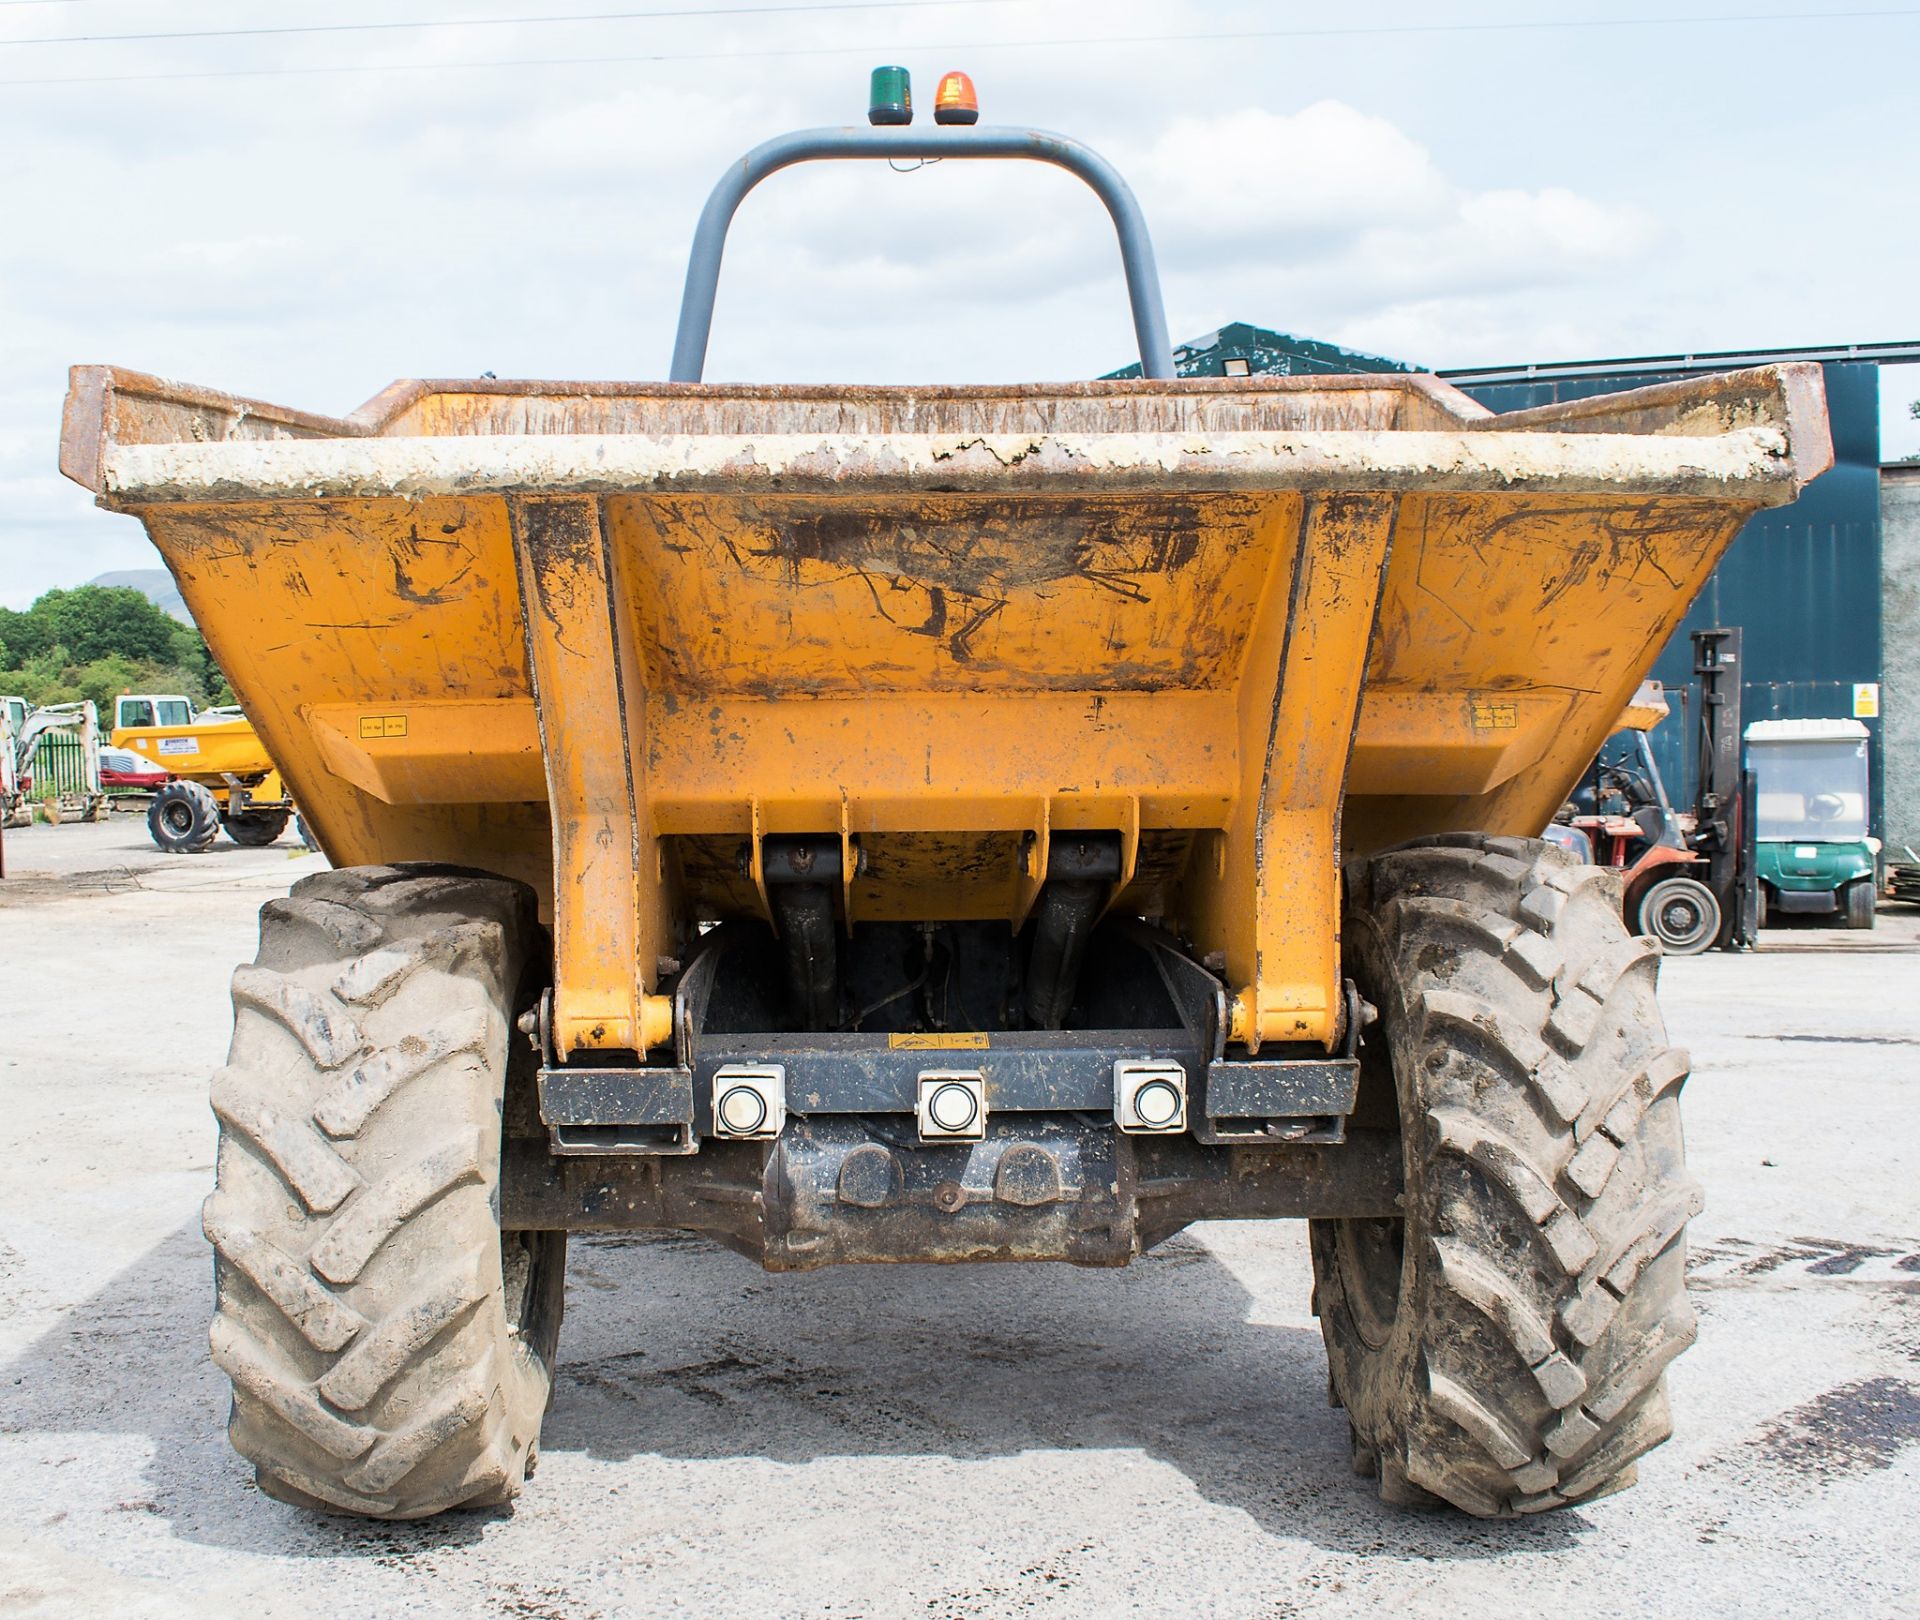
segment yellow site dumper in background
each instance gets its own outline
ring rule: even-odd
[[[280,775],[255,729],[237,711],[198,711],[184,694],[122,694],[116,700],[112,746],[133,750],[169,771],[175,778],[156,791],[147,816],[150,835],[162,850],[197,854],[209,848],[223,827],[233,842],[253,848],[274,844],[295,812]]]
[[[1693,1208],[1676,1107],[1686,1070],[1654,1003],[1657,947],[1622,926],[1617,879],[1538,840],[1741,523],[1796,494],[1831,459],[1817,368],[1766,368],[1497,417],[1429,375],[1173,380],[1149,245],[1123,182],[1061,137],[988,127],[816,131],[770,143],[730,171],[701,225],[672,383],[404,382],[337,420],[95,366],[73,372],[63,468],[146,527],[336,869],[263,908],[260,957],[236,974],[233,1053],[212,1088],[223,1137],[206,1227],[219,1255],[213,1355],[234,1381],[233,1439],[271,1493],[312,1507],[402,1518],[515,1495],[532,1458],[552,1372],[567,1231],[646,1228],[701,1232],[780,1271],[850,1261],[1056,1260],[1118,1266],[1198,1218],[1308,1217],[1333,1388],[1384,1496],[1505,1516],[1616,1489],[1669,1428],[1662,1368],[1695,1331],[1681,1276]],[[738,196],[776,167],[820,157],[1039,157],[1087,178],[1120,227],[1146,381],[974,387],[743,387],[697,382],[721,241]]]

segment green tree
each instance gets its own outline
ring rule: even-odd
[[[172,661],[175,650],[175,633],[183,627],[136,590],[120,587],[82,586],[74,589],[48,591],[33,604],[28,613],[42,621],[53,640],[65,647],[76,661],[86,663],[114,655],[157,662]]]
[[[0,667],[15,667],[47,651],[52,640],[44,620],[34,616],[30,609],[25,612],[0,608]]]
[[[157,689],[146,677],[147,668],[118,655],[95,660],[70,672],[72,686],[78,697],[93,700],[106,726],[112,726],[115,696],[130,689]]]
[[[0,672],[0,686],[7,694],[23,696],[30,704],[38,705],[75,700],[78,694],[63,677],[67,660],[63,649],[52,648],[35,656],[18,661],[15,666]]]
[[[134,589],[84,586],[47,592],[23,612],[0,610],[0,692],[18,694],[39,705],[91,698],[110,722],[114,697],[126,690],[181,692],[203,705],[231,703],[234,695],[196,628],[177,622]]]

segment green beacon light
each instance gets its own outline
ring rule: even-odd
[[[900,66],[882,66],[872,69],[868,116],[870,124],[877,126],[903,126],[913,123],[913,113],[909,70]]]

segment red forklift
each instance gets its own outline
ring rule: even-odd
[[[1709,881],[1709,863],[1692,843],[1697,817],[1674,809],[1648,740],[1648,732],[1671,713],[1660,682],[1644,682],[1621,716],[1620,726],[1548,835],[1583,858],[1623,873],[1623,915],[1631,930],[1658,939],[1667,955],[1696,955],[1712,947],[1723,934],[1724,911]]]

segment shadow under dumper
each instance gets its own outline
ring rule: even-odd
[[[1325,1355],[1314,1326],[1270,1322],[1229,1265],[1189,1231],[1119,1272],[1039,1265],[853,1267],[776,1277],[698,1237],[654,1234],[576,1236],[569,1249],[568,1319],[542,1453],[619,1461],[982,1459],[1061,1451],[1138,1450],[1177,1470],[1206,1501],[1246,1513],[1264,1532],[1340,1551],[1468,1560],[1556,1550],[1576,1542],[1586,1523],[1578,1510],[1491,1525],[1450,1511],[1390,1509],[1349,1468],[1346,1416],[1327,1404]],[[183,1225],[13,1358],[0,1385],[0,1427],[16,1437],[137,1433],[151,1448],[131,1506],[163,1516],[178,1539],[275,1556],[401,1558],[473,1543],[510,1509],[451,1513],[423,1523],[389,1524],[307,1514],[265,1498],[225,1439],[227,1385],[206,1354],[211,1259],[196,1221]],[[834,1489],[831,1473],[808,1477],[810,1501]],[[1270,1227],[1255,1242],[1291,1243],[1290,1233]],[[1017,1510],[1072,1512],[1053,1499]]]

